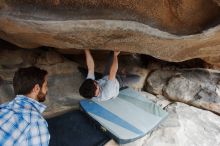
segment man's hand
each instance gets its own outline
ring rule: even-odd
[[[90,53],[90,50],[89,49],[85,49],[84,52],[86,53]]]
[[[84,50],[85,54],[91,54],[89,49],[86,49]]]
[[[117,49],[114,49],[114,56],[118,56],[120,53],[121,52]]]

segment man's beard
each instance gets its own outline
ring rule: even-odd
[[[46,95],[47,93],[44,94],[42,91],[43,90],[40,90],[37,96],[38,103],[39,102],[44,102],[46,99]]]

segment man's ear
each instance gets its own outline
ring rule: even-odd
[[[40,91],[40,87],[39,84],[36,84],[33,89],[32,91],[35,93],[38,93]]]

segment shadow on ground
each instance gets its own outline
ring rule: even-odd
[[[49,130],[51,137],[50,142],[50,146],[97,146],[101,146],[103,145],[111,139],[107,136],[107,135],[97,128],[96,127],[93,121],[84,113],[79,110],[75,110],[77,111],[72,111],[62,115],[53,118],[47,119],[48,124],[49,126]]]

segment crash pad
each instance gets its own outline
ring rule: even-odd
[[[128,89],[121,90],[119,94],[116,98],[105,101],[97,102],[99,101],[84,99],[80,101],[80,105],[81,109],[99,125],[100,125],[101,129],[106,132],[120,144],[124,144],[135,140],[144,136],[153,129],[165,119],[168,115],[168,113],[151,101],[142,95],[138,92],[130,88],[126,88]]]

